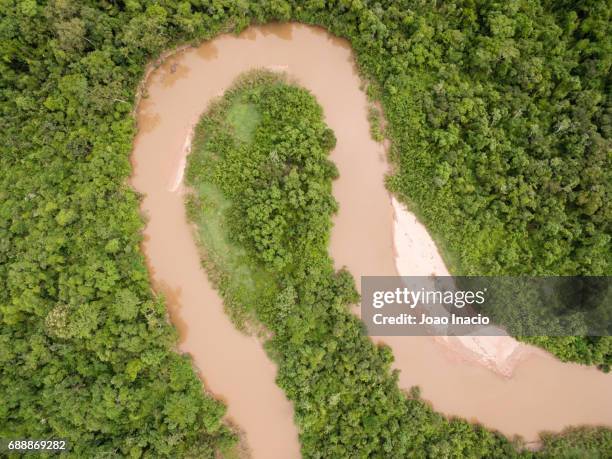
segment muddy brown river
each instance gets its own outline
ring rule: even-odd
[[[299,444],[291,404],[275,383],[276,368],[266,355],[259,340],[238,332],[224,312],[222,302],[200,266],[198,251],[185,213],[182,175],[192,127],[212,99],[221,95],[241,72],[258,67],[285,71],[312,92],[323,107],[326,120],[338,139],[332,158],[341,172],[332,189],[341,209],[335,218],[330,250],[337,266],[347,266],[358,283],[361,275],[395,275],[393,236],[393,208],[382,181],[387,168],[385,149],[370,138],[367,116],[367,105],[348,42],[331,36],[320,28],[286,24],[251,28],[239,36],[223,35],[196,48],[185,49],[167,58],[161,66],[150,73],[145,84],[146,94],[137,107],[138,132],[132,156],[134,189],[144,194],[142,209],[147,218],[144,247],[155,290],[167,296],[170,315],[181,336],[179,350],[190,353],[207,390],[227,404],[229,419],[242,431],[252,458],[299,458]],[[533,352],[518,364],[508,379],[476,363],[463,361],[458,354],[429,337],[389,337],[384,340],[393,348],[402,388],[420,385],[423,398],[431,402],[437,411],[477,421],[510,436],[517,434],[533,441],[541,430],[558,431],[567,426],[578,424],[612,424],[612,377],[594,369],[560,362],[543,352]]]

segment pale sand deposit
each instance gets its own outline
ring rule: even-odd
[[[402,276],[451,276],[447,269],[436,245],[424,226],[412,212],[408,211],[404,205],[392,197],[392,202],[394,217],[394,232],[393,237],[395,249],[395,264],[398,274]],[[508,336],[462,336],[458,337],[438,336],[437,341],[443,344],[451,351],[456,353],[468,362],[482,365],[506,377],[510,377],[515,367],[521,359],[534,352],[539,352],[535,347],[526,345]]]

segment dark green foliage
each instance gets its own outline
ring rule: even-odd
[[[152,294],[139,246],[142,223],[137,212],[138,199],[126,184],[134,128],[131,111],[146,60],[183,41],[208,39],[222,31],[244,29],[249,23],[294,19],[322,25],[352,41],[362,71],[377,84],[399,170],[389,185],[414,206],[445,249],[455,273],[511,273],[611,274],[610,233],[610,7],[605,1],[429,2],[299,1],[140,1],[8,0],[0,3],[0,380],[0,437],[66,436],[80,458],[98,454],[209,457],[231,437],[219,422],[223,407],[205,396],[188,362],[172,352],[174,333],[166,323],[164,303]],[[341,312],[352,291],[345,276],[334,276],[327,270],[300,280],[279,299],[284,308],[295,308],[292,298],[313,309],[306,334],[284,351],[301,357],[310,347],[299,344],[320,337],[340,349],[348,364],[373,368],[354,390],[340,378],[355,378],[356,372],[312,351],[295,369],[284,365],[281,382],[293,399],[310,394],[317,404],[298,407],[298,414],[305,433],[304,444],[340,448],[345,431],[327,432],[328,426],[349,426],[357,447],[372,439],[379,456],[393,446],[422,455],[471,454],[507,447],[504,441],[462,422],[448,423],[415,401],[391,403],[398,394],[383,371],[390,357],[385,350],[371,350],[352,319],[335,324],[317,320],[333,303]],[[539,343],[566,359],[605,365],[610,364],[610,339],[545,339]],[[262,226],[250,242],[265,248],[260,260],[285,270],[300,261],[294,247],[277,250],[284,237]],[[365,403],[360,421],[347,416],[338,424],[326,410],[333,404],[349,412]],[[318,379],[295,388],[291,379],[316,367]],[[304,292],[315,290],[304,281],[319,282],[326,297],[302,298]],[[342,395],[332,400],[316,399],[327,384]],[[369,349],[371,361],[354,352],[359,346]],[[336,332],[352,339],[334,345]],[[326,132],[323,147],[329,149],[333,138]],[[460,445],[450,444],[465,429]],[[325,252],[314,266],[328,263]],[[382,437],[396,443],[376,444]],[[412,414],[394,423],[408,409]],[[393,405],[389,414],[380,407]]]
[[[542,442],[544,447],[541,456],[548,459],[580,459],[584,458],[597,459],[601,459],[612,457],[612,431],[604,429],[586,427],[584,428],[572,428],[565,431],[560,435],[546,434],[542,435]]]

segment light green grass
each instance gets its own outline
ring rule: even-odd
[[[254,104],[237,100],[232,104],[227,113],[227,120],[232,127],[233,127],[235,136],[241,141],[249,143],[251,142],[255,129],[260,120],[261,116],[257,108]]]
[[[196,189],[196,195],[191,197],[189,202],[191,220],[196,224],[198,244],[201,250],[203,263],[216,287],[224,294],[226,310],[232,319],[239,328],[243,329],[252,324],[250,319],[254,312],[254,302],[261,297],[262,293],[274,291],[275,287],[272,278],[263,270],[257,269],[250,261],[245,249],[233,243],[227,232],[227,211],[232,205],[222,194],[218,187],[208,182],[201,182]]]

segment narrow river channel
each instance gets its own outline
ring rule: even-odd
[[[331,156],[341,175],[332,188],[340,206],[332,234],[331,253],[338,267],[347,266],[358,283],[361,275],[395,275],[393,236],[393,209],[382,179],[387,171],[385,149],[370,138],[367,116],[367,105],[348,42],[331,36],[320,28],[289,24],[250,28],[238,37],[225,34],[198,47],[176,53],[150,74],[145,85],[146,95],[137,108],[138,131],[132,156],[134,189],[144,194],[142,209],[147,218],[143,247],[156,291],[167,295],[171,319],[180,332],[180,350],[191,354],[207,389],[227,404],[229,417],[242,431],[253,458],[299,458],[299,445],[291,404],[275,384],[276,369],[257,339],[237,332],[223,310],[222,302],[204,273],[185,213],[181,180],[191,129],[212,99],[222,94],[240,73],[258,67],[285,71],[313,93],[324,110],[326,120],[339,141]],[[511,378],[503,377],[478,364],[465,362],[431,337],[391,337],[384,340],[393,348],[402,388],[420,385],[423,398],[431,402],[436,410],[476,421],[510,436],[517,434],[533,441],[541,430],[559,431],[566,426],[580,424],[612,424],[612,377],[594,369],[560,362],[542,352],[534,352],[518,363]]]

